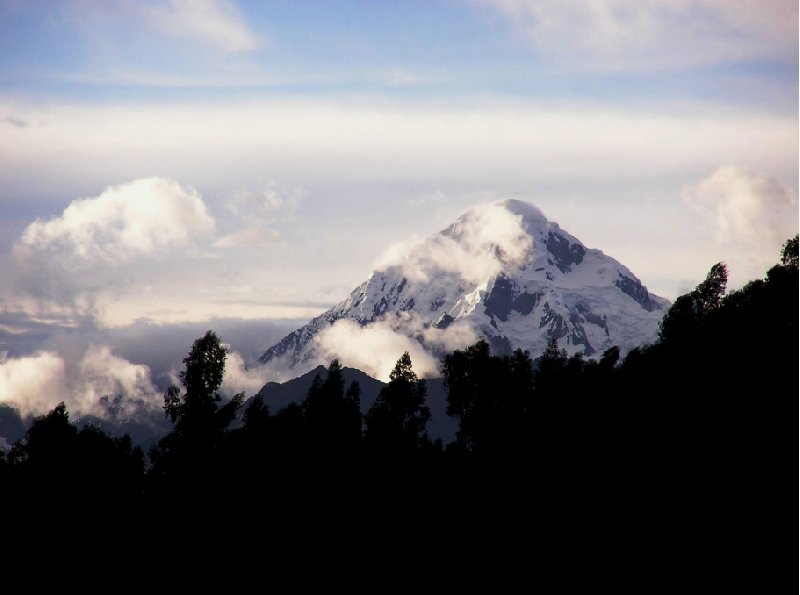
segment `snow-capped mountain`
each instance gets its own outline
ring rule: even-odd
[[[444,230],[425,239],[390,250],[383,263],[342,302],[295,331],[267,350],[260,360],[265,363],[279,359],[299,373],[337,355],[358,329],[397,334],[411,339],[434,358],[485,337],[497,355],[522,347],[535,357],[542,352],[551,337],[569,352],[596,355],[615,345],[625,351],[655,339],[659,321],[670,302],[650,293],[630,270],[596,248],[592,250],[547,218],[537,207],[523,201],[509,200],[471,208]],[[336,329],[347,329],[348,333],[331,333]],[[364,345],[367,351],[374,342]],[[336,338],[341,344],[330,344]]]

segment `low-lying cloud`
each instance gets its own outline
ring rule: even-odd
[[[345,365],[356,368],[380,380],[388,381],[390,373],[399,357],[406,351],[410,354],[414,369],[419,376],[436,376],[438,372],[438,362],[422,345],[410,337],[399,333],[386,324],[374,323],[362,327],[357,322],[342,318],[315,338],[317,351],[321,359],[319,363],[329,362],[332,358],[337,358]]]
[[[229,351],[227,356],[221,393],[229,397],[242,392],[247,396],[255,394],[269,381],[275,381],[272,370],[264,366],[248,367],[243,356],[235,351]]]
[[[65,386],[65,371],[64,360],[55,353],[43,351],[28,356],[0,361],[0,403],[18,408],[23,416],[33,413],[42,413],[50,409],[58,402],[58,398],[63,395]]]
[[[142,410],[156,410],[163,402],[161,394],[152,383],[148,366],[134,364],[114,354],[108,346],[92,344],[76,366],[72,366],[55,351],[41,351],[25,357],[10,358],[0,363],[0,402],[18,409],[23,416],[43,414],[51,410],[60,401],[64,401],[70,412],[78,416],[91,415],[106,417],[110,412],[101,400],[105,395],[112,399],[121,395],[117,415],[130,416]]]
[[[334,358],[338,358],[345,365],[359,369],[380,380],[388,381],[390,372],[401,355],[406,351],[410,354],[415,372],[422,377],[436,377],[440,375],[438,355],[465,347],[479,338],[473,328],[464,320],[456,321],[445,329],[439,329],[423,322],[418,316],[408,312],[401,312],[364,325],[349,319],[341,319],[315,336],[313,363],[326,365]]]
[[[150,416],[160,417],[163,404],[164,387],[155,383],[149,366],[132,362],[116,353],[109,345],[91,344],[77,362],[71,362],[56,351],[39,351],[27,356],[0,359],[0,403],[17,409],[23,417],[47,413],[59,402],[64,401],[70,413],[79,418],[88,415],[106,419],[112,417],[121,421]],[[258,392],[271,377],[271,371],[262,366],[249,368],[241,354],[231,350],[227,358],[221,393],[226,398],[243,391],[248,397]],[[171,380],[177,383],[177,371]]]

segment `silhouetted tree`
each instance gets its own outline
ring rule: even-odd
[[[302,405],[303,414],[310,445],[317,455],[328,459],[346,454],[352,456],[360,441],[361,435],[360,388],[357,383],[352,383],[346,395],[343,387],[345,383],[342,368],[338,360],[334,359],[329,366],[324,382],[316,375]]]
[[[419,452],[431,446],[425,428],[430,416],[430,411],[425,402],[427,389],[425,381],[418,378],[413,369],[409,353],[405,352],[397,362],[390,375],[390,382],[381,391],[377,399],[366,415],[365,447],[374,454],[396,456]]]
[[[63,502],[80,503],[88,499],[126,503],[137,501],[141,493],[144,469],[143,455],[140,448],[133,448],[129,435],[113,439],[96,427],[88,426],[79,431],[70,421],[66,406],[62,401],[50,413],[36,418],[24,437],[13,446],[8,457],[11,473],[15,480],[17,496],[40,496],[47,493],[49,498],[58,498]]]
[[[787,240],[784,244],[781,254],[781,265],[788,267],[798,268],[798,241],[799,237],[797,234],[795,237]]]
[[[721,305],[726,289],[728,272],[725,263],[717,263],[712,267],[704,281],[694,290],[688,294],[680,296],[669,309],[660,323],[659,340],[663,342],[668,341],[683,341],[695,334],[705,322],[708,316]]]
[[[483,455],[500,456],[510,456],[527,441],[533,391],[533,363],[528,353],[518,349],[508,357],[492,356],[487,342],[480,341],[464,350],[457,350],[442,359],[441,368],[447,390],[447,414],[456,417],[460,423],[457,438],[459,446],[467,451]]]
[[[221,385],[224,373],[227,350],[215,333],[209,329],[204,336],[195,341],[187,357],[183,360],[185,367],[180,374],[180,379],[185,391],[182,396],[179,388],[173,385],[165,393],[164,412],[174,425],[173,431],[159,441],[150,451],[151,466],[150,475],[157,485],[170,485],[174,489],[187,489],[202,484],[209,488],[214,482],[214,476],[220,464],[219,456],[222,440],[243,399],[243,394],[239,394],[220,408],[218,404],[221,398],[217,391]]]

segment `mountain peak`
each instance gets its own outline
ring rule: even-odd
[[[542,211],[532,203],[516,199],[506,199],[493,204],[502,207],[512,213],[521,217],[526,224],[535,223],[546,225],[548,220]]]
[[[409,351],[421,375],[438,375],[438,357],[452,349],[461,348],[483,337],[496,353],[505,354],[518,347],[539,355],[551,337],[571,353],[579,352],[591,356],[617,345],[624,351],[655,339],[658,323],[668,302],[649,293],[628,268],[598,250],[590,249],[547,218],[539,208],[530,203],[513,199],[476,206],[464,212],[455,222],[437,234],[392,249],[371,276],[338,305],[291,334],[263,354],[262,362],[285,360],[300,373],[333,357],[383,379],[403,351]]]

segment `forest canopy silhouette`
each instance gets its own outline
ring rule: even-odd
[[[425,380],[417,377],[409,353],[402,353],[375,403],[362,415],[359,383],[346,384],[339,361],[333,359],[325,373],[316,377],[303,401],[272,411],[260,396],[246,400],[242,393],[225,402],[219,394],[228,351],[213,330],[195,341],[185,359],[179,386],[171,386],[164,396],[164,411],[173,429],[145,453],[127,437],[113,438],[94,426],[77,429],[63,403],[37,419],[7,452],[0,451],[0,484],[8,501],[22,501],[41,492],[64,499],[109,499],[130,504],[155,504],[200,493],[219,497],[244,496],[281,504],[323,487],[345,501],[367,486],[453,494],[488,473],[525,486],[532,493],[552,485],[592,490],[594,495],[653,490],[663,502],[672,502],[662,514],[678,515],[687,502],[679,495],[689,488],[701,500],[715,503],[710,523],[756,497],[762,505],[771,495],[797,489],[781,457],[794,448],[796,434],[777,429],[787,413],[797,413],[798,375],[798,236],[785,243],[780,259],[762,278],[726,295],[727,267],[719,262],[693,291],[679,297],[664,316],[657,341],[622,356],[616,347],[593,359],[567,354],[554,340],[535,358],[520,349],[507,356],[494,356],[485,340],[442,357],[441,370],[447,393],[447,413],[459,424],[454,442],[432,441],[425,428],[430,417]]]

